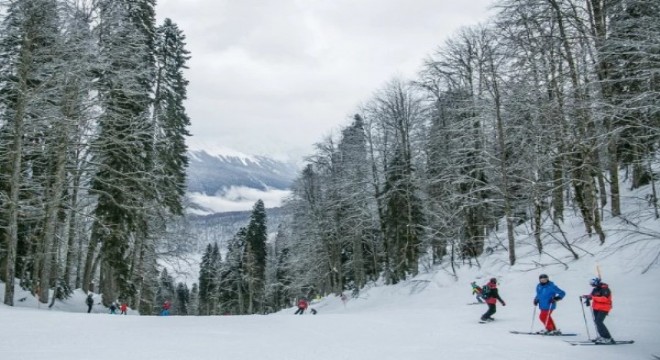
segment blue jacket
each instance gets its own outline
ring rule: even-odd
[[[554,284],[551,280],[544,284],[539,283],[536,288],[536,295],[535,299],[538,300],[538,305],[540,310],[555,310],[556,304],[552,300],[556,297],[562,298],[565,296],[565,292]]]

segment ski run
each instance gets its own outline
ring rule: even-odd
[[[16,287],[16,307],[0,306],[0,360],[31,360],[42,357],[51,360],[309,360],[426,360],[487,358],[491,360],[531,359],[536,360],[581,359],[615,360],[626,359],[653,359],[660,354],[660,312],[657,307],[660,296],[660,267],[657,263],[660,242],[640,233],[660,234],[660,222],[648,214],[646,203],[630,199],[643,199],[646,190],[625,194],[624,214],[635,214],[635,229],[619,218],[604,218],[603,227],[609,235],[604,246],[584,235],[584,226],[577,216],[566,217],[564,225],[565,235],[581,253],[577,261],[560,244],[548,242],[542,256],[538,254],[526,223],[518,227],[519,260],[514,267],[508,266],[507,253],[501,249],[480,258],[479,265],[458,264],[455,277],[448,263],[424,269],[418,276],[394,285],[371,283],[356,296],[346,292],[349,301],[343,302],[338,295],[329,295],[311,303],[317,314],[294,315],[296,306],[271,315],[231,316],[139,316],[130,309],[127,315],[112,315],[96,301],[91,314],[86,313],[85,296],[79,289],[69,300],[55,302],[54,306],[39,305],[34,296]],[[635,340],[624,346],[593,346],[588,340],[597,336],[590,308],[585,307],[580,296],[591,293],[590,280],[599,270],[613,292],[613,309],[604,321],[616,341]],[[533,333],[544,329],[533,301],[540,273],[548,274],[550,280],[566,292],[551,315],[559,330],[575,336],[523,336],[510,333],[516,331]],[[470,284],[473,280],[481,287],[493,277],[497,279],[499,294],[507,306],[498,303],[493,322],[478,324],[487,305],[467,305],[476,301]],[[4,295],[4,283],[0,283],[0,296]],[[504,240],[505,232],[495,236]]]

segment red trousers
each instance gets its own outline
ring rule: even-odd
[[[551,314],[552,310],[541,310],[539,318],[543,323],[546,328],[546,330],[551,331],[556,330],[556,328],[553,320],[551,316]]]

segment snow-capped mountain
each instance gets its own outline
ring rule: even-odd
[[[263,156],[247,155],[231,150],[224,149],[204,150],[189,150],[189,161],[187,186],[191,204],[191,212],[205,214],[217,212],[249,210],[258,199],[262,199],[267,207],[276,207],[280,205],[283,198],[289,194],[289,189],[293,180],[297,174],[298,169],[294,164]]]

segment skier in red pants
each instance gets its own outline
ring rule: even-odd
[[[552,282],[546,274],[541,274],[539,277],[539,283],[536,288],[536,296],[534,299],[534,305],[538,305],[540,310],[540,319],[546,328],[538,333],[548,335],[560,335],[561,333],[556,327],[551,315],[556,308],[556,302],[562,299],[566,293]]]

